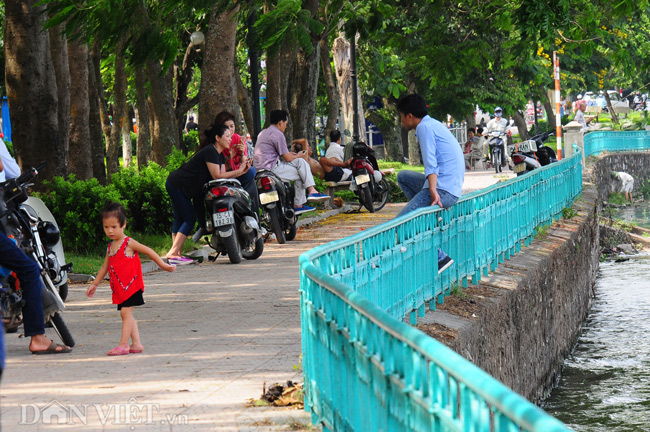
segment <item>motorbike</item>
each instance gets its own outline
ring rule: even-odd
[[[519,176],[527,173],[541,167],[557,161],[556,154],[553,149],[543,144],[550,136],[554,135],[554,132],[546,132],[532,137],[528,140],[508,146],[508,151],[514,164],[514,172]]]
[[[295,190],[293,186],[290,182],[285,182],[270,170],[259,170],[256,175],[255,181],[257,186],[262,216],[262,224],[266,226],[269,234],[273,232],[279,244],[284,244],[287,240],[291,241],[295,238],[297,231],[297,224],[298,218],[294,210],[294,202]]]
[[[206,214],[206,233],[211,236],[209,243],[211,247],[217,251],[217,256],[214,260],[221,254],[226,254],[233,265],[242,262],[242,257],[249,260],[257,259],[262,255],[264,247],[264,241],[258,220],[258,215],[251,209],[252,201],[250,196],[237,179],[214,179],[203,186]]]
[[[61,315],[65,308],[64,302],[68,292],[67,275],[73,264],[62,264],[64,259],[59,230],[50,212],[41,201],[26,194],[31,183],[45,163],[37,168],[28,170],[16,179],[12,179],[0,184],[0,227],[7,236],[15,241],[18,247],[38,264],[43,284],[42,299],[45,324],[53,327],[65,345],[73,347],[75,342]],[[4,269],[0,274],[1,287],[0,292],[0,309],[5,327],[8,332],[16,331],[17,327],[22,324],[22,307],[24,303],[20,283],[13,274]]]
[[[502,172],[502,167],[505,166],[505,146],[507,139],[507,133],[502,131],[495,130],[490,132],[486,135],[488,142],[492,165],[495,169],[496,173]]]
[[[374,154],[374,150],[361,141],[353,145],[352,154],[352,161],[350,165],[354,182],[354,192],[358,196],[361,206],[365,206],[370,213],[381,210],[388,201],[389,193],[389,186],[384,176],[371,161],[370,157]]]

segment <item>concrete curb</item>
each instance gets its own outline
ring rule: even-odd
[[[314,223],[318,222],[340,213],[349,211],[353,206],[346,204],[341,207],[329,210],[318,214],[318,215],[298,220],[297,227],[309,226]],[[204,246],[187,254],[188,256],[197,257],[202,257],[205,262],[213,251],[213,249],[209,246],[204,244]],[[94,281],[94,275],[85,274],[69,273],[68,275],[68,279],[73,282],[88,283]],[[147,274],[159,270],[158,265],[152,261],[142,261],[142,268],[143,274]]]

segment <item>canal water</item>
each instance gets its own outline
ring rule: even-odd
[[[623,262],[604,262],[600,264],[596,285],[596,296],[573,352],[565,362],[559,384],[541,406],[549,413],[579,432],[609,432],[650,431],[650,253],[640,253]],[[650,202],[619,211],[616,217],[650,228]]]

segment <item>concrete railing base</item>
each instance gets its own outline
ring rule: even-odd
[[[598,222],[599,202],[595,188],[591,186],[584,189],[583,193],[573,206],[577,216],[555,222],[544,235],[540,235],[526,248],[506,261],[487,277],[483,277],[478,285],[471,285],[466,289],[461,288],[434,311],[429,311],[417,326],[531,401],[538,401],[545,397],[553,386],[562,364],[577,339],[578,333],[590,307],[599,258],[599,227]]]

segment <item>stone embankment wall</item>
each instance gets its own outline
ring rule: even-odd
[[[559,221],[535,239],[531,245],[507,260],[477,284],[472,284],[458,295],[451,295],[433,312],[427,313],[418,326],[516,391],[535,403],[545,396],[552,387],[564,361],[575,342],[590,306],[599,259],[599,231],[598,218],[600,201],[594,186],[587,186],[573,207],[577,215]]]
[[[611,171],[625,171],[635,178],[634,191],[650,179],[650,152],[602,154],[584,168],[584,191],[572,208],[578,215],[557,222],[544,234],[538,236],[529,247],[507,260],[479,282],[445,299],[445,303],[419,321],[418,327],[442,342],[533,402],[537,402],[546,396],[554,384],[564,361],[574,344],[590,307],[600,254],[599,219],[602,204],[616,180],[611,178]]]
[[[597,186],[598,196],[601,200],[606,200],[611,189],[613,183],[616,188],[620,187],[620,182],[611,178],[611,171],[623,171],[633,176],[635,180],[634,185],[633,193],[637,193],[643,183],[644,185],[650,178],[650,153],[646,152],[638,152],[634,153],[619,153],[598,155],[595,164],[590,164],[585,172],[591,182]]]

